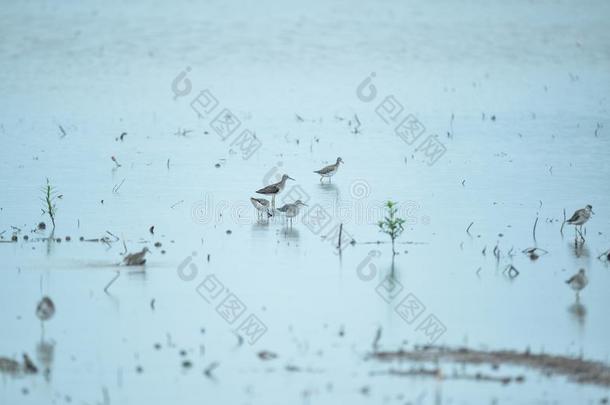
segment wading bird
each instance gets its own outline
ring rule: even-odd
[[[284,174],[279,182],[269,185],[263,188],[256,191],[257,194],[270,195],[272,196],[272,202],[271,200],[272,209],[275,209],[275,196],[281,192],[285,187],[286,182],[288,179],[295,180],[286,174]]]
[[[587,207],[575,211],[571,218],[566,221],[569,224],[575,226],[575,243],[576,242],[579,234],[583,243],[586,241],[582,233],[582,227],[590,218],[593,213],[591,204],[586,206]],[[579,229],[576,228],[579,227]]]
[[[147,247],[144,247],[140,252],[134,253],[129,254],[123,258],[123,261],[125,265],[130,266],[143,265],[146,263],[146,259],[144,258],[147,252],[151,252],[150,251]]]
[[[290,222],[290,226],[292,227],[292,218],[296,217],[298,215],[300,207],[303,206],[308,206],[300,200],[297,200],[293,203],[285,204],[284,206],[280,207],[277,211],[282,213],[288,218]]]
[[[577,273],[564,282],[572,288],[576,293],[577,299],[580,291],[585,288],[588,283],[588,279],[585,273],[585,269],[581,268]]]
[[[270,208],[270,204],[268,200],[261,198],[257,198],[251,197],[250,200],[252,204],[256,209],[257,211],[257,215],[259,219],[263,219],[266,213],[266,215],[267,219],[273,215]]]
[[[320,175],[320,181],[321,183],[324,178],[328,178],[330,183],[331,182],[331,178],[338,170],[340,163],[344,163],[340,156],[338,157],[335,164],[328,165],[321,169],[313,172]]]

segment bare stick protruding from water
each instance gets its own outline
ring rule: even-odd
[[[536,241],[536,228],[539,218],[537,215],[533,228],[533,239],[535,243]]]
[[[59,128],[62,134],[63,135],[59,137],[61,138],[64,138],[67,134],[67,133],[62,126],[63,125],[58,125]]]
[[[381,336],[382,332],[382,328],[380,327],[378,327],[378,328],[375,335],[372,346],[373,350],[373,352],[377,352],[378,350],[378,346]]]
[[[471,227],[474,223],[475,222],[471,222],[469,226],[467,227],[466,232],[469,236],[470,234],[470,232],[469,231]]]
[[[563,237],[563,228],[566,222],[566,212],[564,207],[563,212],[563,220],[562,225],[560,231],[560,233]]]
[[[341,223],[340,225],[338,239],[338,243],[337,247],[341,252],[341,242],[342,234],[343,224]]]

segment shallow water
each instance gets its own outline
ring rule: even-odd
[[[379,347],[391,350],[432,341],[419,326],[431,314],[445,327],[435,344],[542,352],[609,361],[608,293],[610,270],[597,256],[610,248],[607,224],[610,212],[607,154],[610,150],[608,108],[610,33],[605,25],[610,6],[604,2],[470,2],[429,4],[322,2],[292,5],[269,1],[232,8],[222,3],[91,3],[83,5],[36,1],[0,9],[1,90],[0,109],[0,232],[9,240],[14,226],[22,229],[18,243],[1,243],[0,302],[0,356],[19,358],[26,351],[40,365],[39,342],[54,345],[49,377],[1,377],[0,394],[3,403],[73,402],[78,403],[216,402],[235,403],[401,403],[584,403],[608,396],[608,389],[550,378],[533,371],[501,367],[497,374],[525,374],[525,383],[504,386],[496,383],[369,375],[388,366],[364,360],[380,327]],[[328,225],[318,233],[312,222],[284,226],[281,217],[258,224],[248,198],[284,171],[296,179],[278,199],[300,197],[326,210]],[[376,229],[383,200],[397,200],[408,223],[393,270],[403,290],[387,304],[377,287],[391,271],[391,249]],[[51,243],[21,240],[40,220],[40,189],[48,177],[59,192],[56,237],[71,236],[71,242]],[[259,138],[262,147],[246,160],[234,142],[236,134],[224,141],[210,128],[211,119],[225,107]],[[375,111],[389,94],[420,122],[426,132],[410,146]],[[212,273],[223,287],[219,301],[233,292],[247,308],[231,325],[195,289]],[[564,214],[591,203],[596,214],[587,225],[585,249],[575,250],[571,226],[559,234]],[[128,250],[152,249],[144,272],[116,266],[122,259],[123,241],[108,245],[78,240],[108,236],[107,231],[125,240]],[[239,340],[234,331],[252,313],[268,328],[253,345]],[[220,102],[212,116],[198,119],[189,103],[205,88]],[[447,150],[432,166],[414,149],[433,133]],[[394,309],[411,292],[426,309],[409,325]],[[591,280],[575,307],[575,295],[563,282],[582,266]],[[313,171],[339,157],[346,161],[330,185],[321,185]],[[33,310],[43,294],[53,298],[58,313],[42,327]],[[368,103],[357,97],[357,87],[373,72],[376,98]],[[357,242],[336,255],[336,225]],[[520,251],[535,245],[550,252],[533,262]],[[189,66],[190,93],[177,97],[185,81],[171,82]],[[278,354],[278,359],[262,361],[256,355],[264,349]],[[104,288],[118,269],[122,273],[105,295]],[[514,279],[503,271],[510,263],[520,272]],[[368,282],[358,277],[358,269],[375,273]],[[178,276],[192,270],[196,266],[194,279],[187,282]],[[208,379],[203,372],[214,361],[219,364]],[[354,134],[355,114],[362,124]],[[536,242],[531,233],[537,215]],[[123,166],[113,169],[112,155]]]

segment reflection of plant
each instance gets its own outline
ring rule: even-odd
[[[397,203],[391,201],[387,201],[386,205],[388,214],[383,221],[379,221],[378,224],[381,232],[385,233],[390,236],[392,244],[392,249],[393,255],[396,255],[395,246],[395,240],[401,235],[404,230],[404,226],[403,225],[405,221],[404,219],[396,217],[396,214],[398,210],[396,207]]]
[[[57,198],[61,198],[57,194],[57,193],[54,187],[50,183],[49,179],[47,177],[46,181],[46,185],[42,187],[43,196],[44,197],[40,199],[44,202],[42,209],[41,207],[42,215],[46,214],[50,217],[54,230],[55,226],[55,219],[57,208],[55,202]]]

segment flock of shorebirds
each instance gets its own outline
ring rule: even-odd
[[[251,203],[255,207],[259,219],[267,219],[273,216],[277,212],[283,214],[292,226],[292,221],[299,213],[300,208],[307,205],[299,199],[292,203],[285,204],[276,210],[275,207],[275,197],[284,190],[287,180],[296,180],[284,173],[279,182],[274,183],[257,190],[256,193],[268,196],[271,196],[271,202],[263,198],[250,198]],[[583,244],[585,240],[582,231],[583,225],[588,222],[591,217],[594,213],[590,204],[583,208],[576,210],[572,216],[564,222],[575,227],[575,242],[577,245],[579,238]],[[585,269],[581,268],[578,272],[565,281],[576,293],[577,299],[580,291],[586,287],[588,283]],[[327,178],[330,183],[332,177],[336,174],[343,160],[339,156],[335,163],[324,167],[313,172],[320,175],[320,182]],[[150,251],[146,247],[141,251],[136,253],[128,254],[123,260],[125,265],[142,265],[146,263],[145,254]]]
[[[284,190],[287,180],[296,180],[284,173],[279,182],[268,185],[256,191],[257,194],[271,196],[271,202],[263,198],[250,198],[250,201],[257,211],[258,219],[273,217],[276,211],[282,214],[288,219],[291,227],[293,218],[297,216],[301,207],[307,205],[299,199],[292,203],[285,204],[276,210],[275,207],[275,197]],[[330,183],[332,178],[337,172],[340,165],[343,161],[339,156],[335,163],[324,167],[313,172],[320,175],[320,183],[326,178]]]

